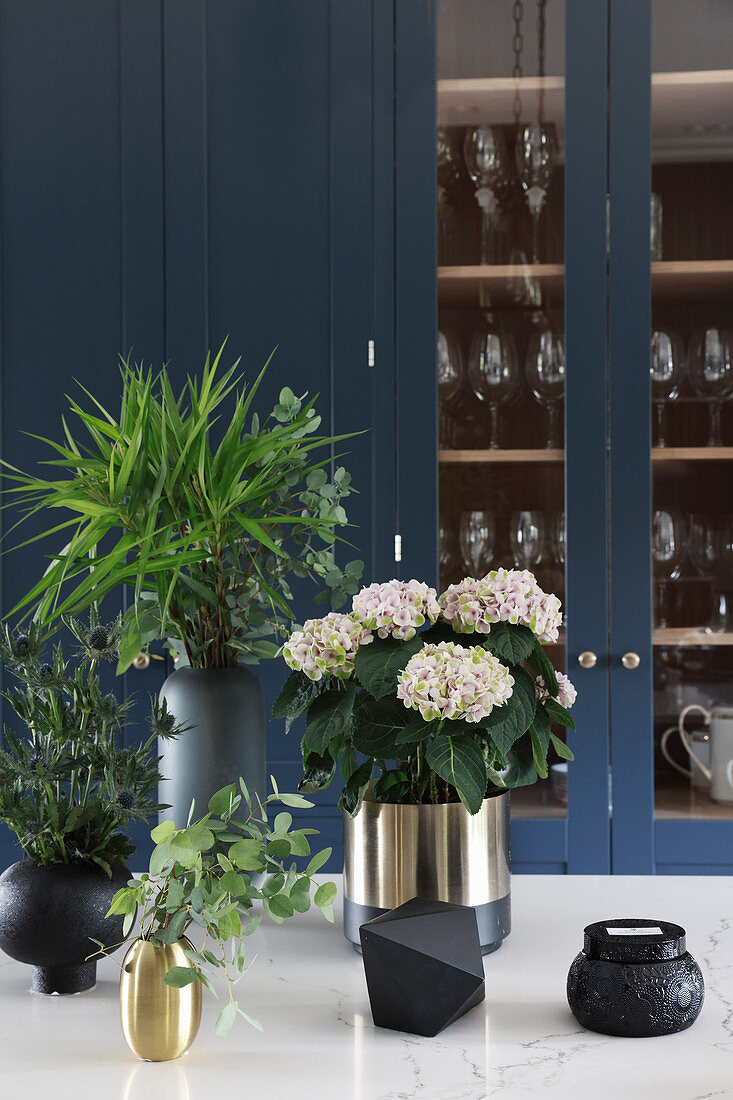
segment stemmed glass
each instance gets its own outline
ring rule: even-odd
[[[669,581],[678,579],[681,573],[681,565],[683,549],[683,536],[681,516],[671,511],[659,509],[654,511],[652,519],[652,553],[655,571],[657,575],[657,604],[656,625],[661,628],[668,628],[667,595],[667,587]]]
[[[699,575],[710,582],[712,598],[712,614],[704,626],[706,633],[715,633],[724,632],[728,625],[728,615],[727,598],[719,583],[719,573],[722,561],[729,555],[723,551],[728,544],[729,531],[725,524],[719,526],[714,518],[697,513],[689,516],[688,549],[691,560]]]
[[[521,127],[517,135],[515,155],[518,176],[526,197],[532,224],[532,264],[539,264],[538,245],[538,233],[539,221],[546,196],[552,177],[555,159],[555,145],[554,128],[538,121]]]
[[[534,316],[525,359],[525,371],[528,383],[536,400],[548,409],[548,431],[546,449],[554,449],[559,446],[558,427],[558,412],[564,395],[565,361],[563,341],[544,314],[539,313]]]
[[[456,556],[454,550],[454,530],[446,518],[442,514],[439,518],[439,546],[438,550],[439,570],[441,578],[441,584],[447,584],[452,578],[456,569]]]
[[[459,539],[463,562],[470,575],[477,578],[483,577],[489,570],[494,555],[495,535],[495,522],[492,514],[485,511],[465,511],[461,514]]]
[[[439,412],[439,443],[441,447],[452,447],[455,443],[455,425],[451,408],[462,387],[464,379],[464,366],[460,346],[454,333],[448,330],[440,330],[438,334],[437,349],[437,365]]]
[[[656,330],[652,333],[650,353],[650,372],[652,396],[656,417],[656,446],[662,448],[666,446],[664,426],[666,404],[678,398],[681,369],[679,341],[671,331]]]
[[[469,175],[476,189],[476,198],[481,210],[481,241],[480,264],[497,264],[497,231],[499,220],[499,207],[496,192],[506,179],[506,151],[503,133],[498,127],[488,126],[475,126],[467,132],[464,142],[464,158]]]
[[[446,264],[450,262],[450,229],[451,215],[450,198],[460,179],[460,173],[452,141],[448,131],[439,128],[437,135],[438,202],[438,264]]]
[[[733,365],[731,353],[731,336],[729,332],[715,327],[711,327],[702,331],[694,333],[690,344],[689,363],[689,377],[693,388],[698,395],[710,403],[710,430],[707,446],[721,447],[721,412],[722,404],[730,395],[733,388]]]
[[[525,570],[532,570],[542,561],[544,550],[544,542],[545,534],[543,513],[539,511],[527,510],[512,512],[510,519],[510,543],[516,567]]]
[[[478,399],[488,405],[490,416],[490,432],[489,449],[498,449],[500,444],[499,410],[501,405],[509,403],[517,394],[520,382],[516,350],[512,336],[498,326],[492,315],[488,312],[473,337],[468,364],[468,378],[472,389]]]

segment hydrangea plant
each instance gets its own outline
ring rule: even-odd
[[[376,801],[411,803],[461,801],[472,814],[478,812],[485,797],[547,777],[550,746],[564,760],[573,756],[552,725],[575,729],[569,710],[577,695],[566,675],[556,672],[543,647],[557,641],[561,617],[560,599],[543,591],[530,571],[500,569],[450,586],[439,598],[436,590],[419,581],[374,583],[354,595],[351,614],[334,613],[308,622],[282,647],[285,660],[292,671],[273,706],[273,717],[285,719],[286,729],[303,713],[307,714],[302,746],[304,774],[299,790],[308,793],[328,787],[340,766],[345,785],[339,805],[355,816],[370,785]]]

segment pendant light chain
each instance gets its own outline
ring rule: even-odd
[[[514,27],[513,44],[514,60],[513,75],[515,82],[515,90],[513,104],[513,109],[515,124],[519,127],[522,106],[520,92],[520,81],[523,76],[523,71],[521,61],[523,46],[522,26],[523,10],[522,0],[513,0],[513,11]]]
[[[546,0],[538,0],[538,73],[539,83],[538,106],[538,120],[541,125],[544,122],[545,74],[545,42],[546,20]]]

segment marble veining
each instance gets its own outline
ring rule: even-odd
[[[501,950],[485,958],[486,1001],[432,1040],[373,1028],[361,960],[340,933],[316,912],[278,926],[262,924],[250,949],[259,956],[239,988],[244,1008],[263,1022],[264,1034],[239,1025],[226,1041],[212,1034],[218,1005],[209,997],[199,1035],[189,1054],[173,1063],[140,1063],[129,1053],[121,1034],[117,993],[118,970],[113,959],[101,963],[96,990],[76,998],[44,998],[28,994],[30,970],[0,955],[0,1098],[53,1096],[59,1100],[101,1095],[110,1100],[204,1100],[229,1088],[239,1094],[326,1100],[479,1100],[540,1095],[575,1100],[700,1100],[733,1095],[733,883],[725,878],[626,878],[519,876],[513,880],[513,931]],[[646,917],[677,922],[688,930],[688,948],[702,966],[707,992],[700,1019],[685,1033],[652,1039],[618,1039],[585,1031],[574,1021],[565,1001],[565,980],[570,963],[581,947],[584,924],[617,917]]]

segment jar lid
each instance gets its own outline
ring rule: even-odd
[[[669,960],[680,957],[686,950],[686,930],[675,923],[638,918],[604,920],[588,925],[584,930],[584,952],[593,958],[622,962],[644,962]]]

